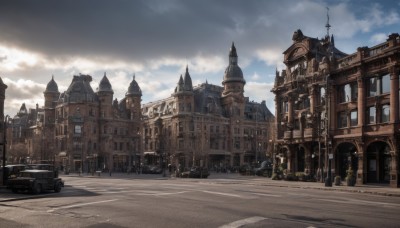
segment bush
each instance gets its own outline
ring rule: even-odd
[[[356,180],[354,172],[351,168],[350,166],[349,168],[346,173],[347,173],[346,178],[346,182],[347,186],[355,186]]]
[[[272,176],[272,180],[281,180],[280,175],[276,173],[275,172]]]
[[[307,180],[306,176],[304,172],[297,172],[295,175],[298,180],[301,181],[306,181]]]

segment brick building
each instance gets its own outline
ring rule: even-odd
[[[109,169],[117,171],[124,171],[131,166],[137,161],[137,154],[140,153],[141,147],[138,134],[141,130],[141,115],[140,110],[142,93],[134,77],[128,88],[124,98],[119,101],[113,98],[113,92],[112,87],[106,75],[101,79],[97,92],[93,91],[90,85],[92,78],[88,75],[79,75],[74,77],[67,91],[60,94],[58,92],[57,86],[53,79],[48,84],[45,93],[45,116],[44,125],[50,132],[53,127],[54,136],[49,140],[53,140],[54,150],[59,159],[62,166],[74,170],[93,171],[99,169]]]
[[[393,187],[399,187],[399,152],[400,148],[399,117],[400,36],[396,33],[388,36],[387,41],[370,48],[366,47],[359,47],[355,53],[348,55],[340,51],[335,47],[333,35],[329,36],[329,23],[327,36],[322,39],[308,37],[302,34],[301,30],[297,30],[293,35],[293,44],[283,53],[286,69],[276,75],[274,87],[272,91],[275,95],[276,124],[275,153],[277,163],[287,163],[287,168],[289,173],[303,172],[315,176],[319,179],[326,176],[330,161],[332,176],[340,176],[343,180],[348,169],[354,170],[358,184],[375,183],[385,183]]]

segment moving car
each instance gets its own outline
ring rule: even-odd
[[[210,175],[209,170],[203,167],[193,167],[188,171],[183,172],[179,175],[183,178],[206,178]]]
[[[142,173],[145,174],[160,174],[162,173],[162,169],[160,167],[152,165],[146,166],[148,165],[146,165],[142,167]]]
[[[272,162],[268,161],[263,161],[260,166],[261,167],[254,168],[254,173],[258,176],[262,176],[271,177],[272,173],[273,166]]]
[[[26,170],[20,172],[19,176],[13,179],[8,180],[7,185],[11,190],[15,193],[19,191],[24,191],[26,190],[34,194],[38,194],[44,191],[49,190],[53,190],[56,192],[60,192],[62,187],[64,187],[64,182],[61,178],[55,177],[55,172],[47,170]]]

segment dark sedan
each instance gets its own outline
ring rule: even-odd
[[[188,171],[182,172],[180,176],[183,178],[207,178],[210,174],[208,170],[208,169],[201,167],[193,167]]]

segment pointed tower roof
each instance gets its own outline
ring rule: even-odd
[[[230,49],[229,57],[238,57],[234,43],[233,41]]]
[[[224,84],[228,82],[240,82],[245,83],[245,81],[243,77],[243,73],[241,69],[238,65],[238,58],[236,49],[233,42],[232,41],[232,45],[230,49],[229,56],[229,64],[225,71],[223,83]]]
[[[99,84],[99,88],[98,91],[101,92],[113,92],[112,87],[106,75],[106,71],[104,74],[104,75]]]
[[[193,91],[192,81],[190,75],[188,71],[188,66],[186,66],[186,70],[183,83],[184,83],[184,90],[187,91]]]
[[[134,73],[133,78],[129,86],[127,93],[125,94],[126,96],[131,95],[142,96],[142,92],[138,84],[135,79],[135,75]]]
[[[45,92],[54,92],[58,93],[59,92],[58,90],[58,86],[54,79],[54,77],[52,74],[52,78],[48,84],[47,83],[46,90],[43,92],[47,93]]]

